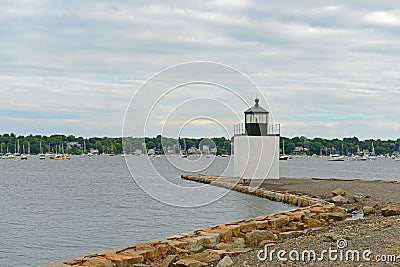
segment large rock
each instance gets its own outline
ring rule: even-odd
[[[154,260],[154,251],[152,250],[145,250],[147,249],[137,252],[142,255],[125,254],[105,253],[107,254],[101,257],[106,258],[104,259],[109,260],[113,263],[118,263],[122,265],[128,265],[140,263],[143,263],[144,259],[148,259],[152,261]]]
[[[327,242],[334,242],[342,238],[342,236],[338,234],[332,233],[328,233],[323,235],[322,236],[322,241]]]
[[[331,219],[335,221],[340,221],[346,219],[347,217],[351,217],[351,215],[346,213],[345,211],[341,212],[337,212],[323,213],[319,214],[319,217],[321,220],[328,221]]]
[[[341,188],[338,188],[336,189],[331,192],[332,194],[332,196],[345,196],[347,194],[345,190]]]
[[[245,239],[243,238],[237,238],[232,244],[234,248],[244,248],[245,246]]]
[[[283,232],[279,233],[279,239],[282,239],[295,238],[305,234],[305,232],[303,231],[286,231],[288,232]]]
[[[381,209],[381,214],[384,216],[391,216],[400,215],[400,206],[391,205],[386,207],[385,207]]]
[[[206,248],[211,248],[211,249],[215,248],[215,247],[220,241],[220,235],[217,233],[212,233],[202,232],[202,234],[200,238],[203,246]]]
[[[240,226],[240,231],[243,233],[247,233],[252,231],[256,229],[256,223],[254,222],[245,222],[241,225]]]
[[[275,240],[275,236],[274,235],[271,231],[265,230],[254,230],[251,232],[246,234],[245,239],[245,241],[248,247],[257,247],[262,241],[267,240]]]
[[[71,265],[68,265],[61,262],[57,262],[59,263],[55,263],[44,265],[38,266],[41,267],[71,267]]]
[[[203,262],[201,262],[192,258],[186,258],[178,260],[175,264],[176,267],[203,267],[207,266],[207,264]]]
[[[85,262],[83,266],[98,267],[112,267],[115,265],[109,260],[108,260],[100,258],[91,258]]]
[[[229,256],[225,256],[223,259],[218,262],[217,267],[228,267],[233,265],[233,261]]]
[[[172,267],[177,260],[178,259],[177,255],[168,255],[164,260],[162,264],[163,266],[168,267]]]
[[[219,261],[221,258],[221,256],[217,251],[213,250],[207,250],[203,252],[195,254],[194,257],[197,260],[201,262],[209,263],[210,262]],[[172,264],[171,266],[173,266]]]
[[[364,215],[368,215],[373,214],[375,213],[375,209],[371,206],[365,206],[364,205],[363,210]]]
[[[363,202],[365,200],[366,196],[363,194],[359,193],[355,193],[353,197],[356,202]]]
[[[272,229],[276,229],[276,230],[281,228],[289,223],[291,218],[290,217],[286,215],[284,215],[274,218],[272,218],[269,220],[269,224]]]
[[[233,248],[233,244],[231,243],[220,242],[222,243],[218,243],[215,248],[218,250],[232,250]]]
[[[346,204],[348,201],[348,199],[340,195],[337,195],[333,197],[330,200],[330,202],[332,202],[336,204]]]

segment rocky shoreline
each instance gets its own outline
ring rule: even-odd
[[[393,241],[387,251],[379,248],[363,239],[375,253],[383,251],[395,255],[400,254],[399,224],[396,215],[400,214],[398,194],[399,183],[378,181],[372,182],[329,179],[291,179],[269,180],[262,182],[258,188],[251,188],[249,180],[232,177],[224,177],[200,175],[183,175],[182,178],[209,184],[290,204],[299,208],[289,211],[226,224],[221,224],[166,238],[162,238],[111,250],[104,251],[67,261],[46,265],[46,267],[63,267],[82,266],[105,267],[159,267],[236,266],[305,266],[338,266],[337,262],[315,261],[310,263],[288,260],[283,262],[277,259],[259,260],[260,250],[267,248],[289,251],[294,248],[320,249],[325,239],[331,245],[339,241],[353,241],[363,236],[361,232],[369,233],[374,230],[375,236],[373,240],[381,242]],[[352,214],[367,215],[369,219],[346,221]],[[387,230],[393,228],[393,232],[390,239]],[[374,255],[369,255],[368,260],[375,260]],[[353,262],[346,262],[345,266],[352,266]],[[366,265],[372,263],[364,260]],[[364,235],[370,237],[373,233]],[[364,242],[357,241],[357,245]],[[375,261],[373,266],[378,266]]]

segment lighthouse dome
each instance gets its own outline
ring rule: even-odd
[[[257,97],[255,100],[255,105],[250,108],[244,111],[244,113],[269,113],[268,111],[259,105],[259,100]]]

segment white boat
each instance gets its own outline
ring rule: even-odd
[[[289,158],[289,156],[287,155],[280,155],[279,158],[279,160],[288,160]]]
[[[284,140],[283,140],[282,155],[279,156],[279,160],[288,160],[289,158],[289,156],[285,154]]]
[[[1,159],[16,159],[17,158],[16,155],[15,155],[11,153],[7,153],[1,157],[3,158]]]
[[[331,154],[329,159],[327,160],[330,161],[343,161],[345,160],[345,156],[343,155],[335,154]]]
[[[22,154],[20,158],[22,160],[27,160],[28,159],[27,155],[23,154]]]

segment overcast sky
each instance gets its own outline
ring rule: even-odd
[[[222,63],[237,69],[254,81],[269,104],[264,104],[273,114],[275,122],[281,124],[283,136],[334,137],[358,136],[362,139],[370,138],[395,139],[400,138],[400,6],[398,1],[263,1],[247,0],[187,1],[42,1],[12,1],[0,1],[0,132],[23,134],[73,134],[81,136],[120,136],[125,112],[130,99],[142,83],[157,72],[172,65],[190,61],[208,61]],[[199,120],[188,133],[196,137],[220,135],[224,132]],[[257,93],[253,88],[242,88],[241,95],[250,105]],[[201,102],[192,104],[197,116],[201,116],[201,110],[212,106]],[[217,120],[229,125],[235,121],[232,117],[220,115]],[[151,124],[148,134],[156,134],[160,129]],[[158,93],[148,88],[149,101]],[[181,95],[190,96],[192,88],[188,87]],[[241,115],[244,109],[233,105],[236,113]],[[227,97],[218,99],[227,105]],[[211,97],[206,89],[203,96]],[[233,127],[227,130],[231,135]],[[230,112],[224,109],[221,114]]]

